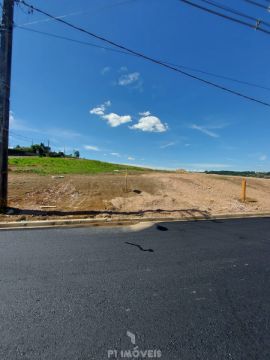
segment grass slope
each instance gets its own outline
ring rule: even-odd
[[[115,170],[124,170],[128,169],[130,171],[149,171],[149,169],[140,168],[140,167],[122,165],[92,160],[81,159],[63,158],[34,157],[33,157],[9,157],[9,170],[13,172],[35,173],[40,175],[55,174],[93,174],[113,172]]]

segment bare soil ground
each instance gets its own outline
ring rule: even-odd
[[[200,215],[208,217],[212,214],[226,214],[258,212],[270,212],[270,180],[265,179],[247,178],[247,200],[244,204],[240,201],[241,183],[241,178],[236,177],[189,173],[185,174],[152,172],[145,174],[134,174],[127,176],[128,192],[125,191],[125,174],[89,175],[66,175],[62,178],[50,176],[43,176],[32,174],[19,174],[11,173],[9,177],[9,215],[0,215],[0,221],[15,221],[39,219],[61,218],[65,217],[72,218],[129,218],[162,218],[166,217],[177,218],[195,218]]]

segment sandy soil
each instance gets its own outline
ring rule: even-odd
[[[9,179],[9,215],[0,215],[0,221],[13,220],[18,221],[37,218],[42,219],[69,217],[74,218],[87,218],[91,217],[104,218],[126,218],[133,217],[157,218],[170,217],[175,218],[203,216],[207,217],[213,214],[227,214],[253,212],[270,212],[270,180],[250,178],[247,181],[247,200],[244,204],[239,200],[241,189],[241,178],[235,177],[200,174],[155,173],[128,175],[128,192],[125,191],[125,174],[97,175],[69,175],[62,178],[29,174],[19,174],[11,173]]]

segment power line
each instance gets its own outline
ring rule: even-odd
[[[209,0],[200,0],[200,1],[208,4],[215,7],[226,11],[244,18],[255,21],[256,24],[262,24],[266,26],[270,27],[270,23],[269,23],[265,21],[254,17],[240,11],[224,5],[222,5],[213,1]]]
[[[23,138],[17,136],[13,134],[8,135],[11,137],[9,138],[12,138],[15,143],[15,141],[17,142],[21,142],[21,141],[25,143],[29,143],[29,140],[27,140]]]
[[[244,1],[256,6],[264,9],[268,11],[270,11],[270,7],[262,4],[256,1],[252,0],[244,0]]]
[[[16,28],[39,34],[44,35],[62,40],[64,40],[76,43],[83,45],[89,46],[106,50],[114,52],[126,54],[130,55],[128,52],[104,46],[99,45],[92,43],[71,38],[68,37],[46,32],[33,29],[18,25],[15,25],[15,30]]]
[[[270,103],[257,99],[226,87],[209,81],[179,69],[179,68],[169,65],[156,59],[134,50],[126,47],[106,38],[91,32],[80,27],[72,24],[62,19],[56,18],[52,15],[27,3],[23,0],[15,0],[20,2],[29,8],[45,15],[55,20],[64,24],[69,27],[86,34],[94,38],[113,46],[130,53],[134,55],[143,59],[174,71],[193,79],[197,80],[205,84],[210,85],[214,87],[227,92],[238,96],[257,103],[270,107]]]
[[[45,143],[45,141],[43,140],[37,140],[37,138],[33,138],[22,135],[18,133],[13,130],[10,130],[9,132],[9,136],[15,139],[16,139],[33,144]]]
[[[270,31],[267,30],[259,27],[260,23],[259,19],[258,22],[254,25],[242,20],[235,18],[219,12],[213,10],[209,8],[204,7],[196,3],[194,3],[188,0],[178,0],[185,3],[191,6],[199,9],[212,14],[226,19],[234,22],[248,27],[265,33],[269,35],[270,33]]]
[[[33,141],[33,139],[22,135],[20,134],[16,134],[18,133],[14,132],[14,130],[10,130],[10,135],[15,137],[20,138],[27,140]]]
[[[234,82],[245,85],[262,89],[269,91],[270,91],[270,88],[262,85],[257,84],[250,82],[237,79],[230,77],[225,76],[210,72],[205,71],[190,67],[182,65],[178,65],[169,63],[167,64],[181,68],[182,68],[196,72],[211,76]]]
[[[114,8],[114,7],[124,5],[138,1],[139,0],[124,0],[110,4],[107,4],[95,9],[94,10],[94,14],[98,12],[100,11],[98,10],[103,10],[103,11],[107,9]],[[82,14],[86,14],[90,12],[93,14],[93,11],[90,10],[86,10],[84,11],[78,11],[62,15],[56,16],[58,18],[64,18],[76,15]],[[50,21],[51,20],[45,19],[39,19],[34,21],[21,24],[20,25],[20,26],[31,25],[37,24]],[[24,12],[21,6],[20,5],[20,9]],[[29,11],[25,14],[29,15]]]
[[[16,25],[15,30],[16,28],[43,35],[58,39],[72,42],[101,49],[119,53],[126,55],[134,56],[133,54],[110,47],[103,46],[88,42],[82,41],[59,35],[52,33],[45,32],[28,28],[21,26]],[[186,69],[195,72],[200,73],[218,78],[234,82],[245,85],[262,89],[270,91],[270,88],[265,86],[246,81],[241,80],[226,76],[214,73],[183,65],[172,63],[162,60],[162,62],[175,67],[180,68]]]
[[[29,10],[25,11],[19,2],[18,4],[17,2],[17,5],[20,9],[25,15],[30,15],[30,11]]]

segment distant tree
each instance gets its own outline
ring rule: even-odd
[[[79,158],[80,154],[78,150],[73,150],[73,154],[67,155],[65,155],[65,153],[61,151],[57,152],[51,150],[51,147],[47,146],[46,147],[43,143],[38,144],[34,144],[29,147],[22,146],[18,145],[15,148],[19,154],[20,153],[27,155],[35,155],[51,157],[65,158],[66,157],[74,158]]]
[[[73,155],[75,158],[80,158],[80,152],[78,150],[74,150]]]
[[[48,154],[49,157],[59,157],[57,158],[62,157],[62,158],[66,156],[65,155],[63,152],[60,152],[50,151]]]
[[[49,156],[49,154],[51,150],[52,149],[48,146],[46,146],[42,143],[38,144],[35,144],[31,146],[31,151],[40,156],[47,156],[45,155]]]

